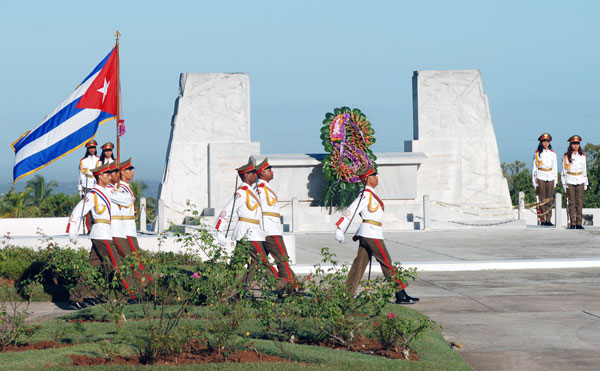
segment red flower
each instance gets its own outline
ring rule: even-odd
[[[395,313],[391,312],[390,312],[387,314],[387,318],[392,319],[394,319],[396,317]]]

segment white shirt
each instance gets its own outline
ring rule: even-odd
[[[92,155],[84,158],[80,160],[79,171],[79,177],[78,188],[79,192],[83,195],[83,189],[93,189],[96,183],[95,179],[91,170],[97,167],[96,165],[99,160],[99,156]]]
[[[572,161],[573,162],[569,163],[566,153],[563,157],[563,168],[561,174],[561,178],[563,186],[566,190],[566,184],[578,185],[583,183],[587,188],[588,184],[588,181],[586,165],[586,158],[585,154],[581,155],[578,153],[572,153],[571,156]]]
[[[536,179],[544,181],[552,181],[557,179],[558,171],[556,154],[553,150],[545,149],[541,151],[537,151],[534,155],[532,170],[532,182],[535,188],[537,186]]]
[[[238,220],[234,229],[232,236],[234,240],[240,240],[246,236],[251,241],[265,241],[265,233],[262,227],[262,212],[258,197],[250,185],[244,183],[236,191],[234,195],[225,206],[219,215],[215,228],[218,232],[225,230],[232,215],[237,214],[239,218],[247,219],[249,221]]]
[[[111,158],[105,158],[103,162],[100,162],[100,159],[99,156],[96,165],[96,167],[107,164],[107,163],[111,163],[115,162],[115,160]]]
[[[270,186],[269,182],[268,182],[259,178],[257,187],[255,189],[259,195],[262,208],[264,227],[265,232],[267,236],[281,236],[283,232],[283,228],[280,217],[280,209],[278,203],[278,199],[276,194]]]
[[[356,235],[369,238],[380,239],[384,239],[383,235],[382,226],[366,222],[364,221],[369,221],[382,224],[384,217],[384,204],[378,200],[374,188],[366,186],[365,191],[360,194],[344,212],[342,216],[335,225],[343,231],[348,226],[353,215],[358,214],[363,220],[358,229]]]
[[[128,236],[137,237],[137,232],[135,216],[135,198],[127,182],[121,181],[120,184],[119,189],[116,189],[116,185],[110,185],[111,188],[115,189],[118,193],[123,195],[123,196],[130,201],[128,205],[122,205],[118,204],[112,208],[112,217],[111,222],[113,237],[125,238]]]
[[[129,200],[121,195],[114,189],[109,188],[96,185],[75,207],[70,216],[67,228],[67,232],[71,231],[77,233],[82,217],[91,211],[93,220],[94,220],[90,235],[90,239],[103,239],[108,240],[112,239],[111,218],[111,207],[113,202],[119,204],[126,204]]]

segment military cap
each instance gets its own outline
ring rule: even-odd
[[[85,145],[86,149],[88,147],[97,147],[97,142],[95,140],[92,140],[88,141]]]
[[[549,140],[547,141],[552,141],[552,136],[548,133],[543,133],[538,139],[538,141]]]
[[[113,150],[114,146],[115,145],[111,142],[106,142],[108,143],[103,144],[101,148],[103,149],[101,150]]]
[[[134,166],[132,164],[132,158],[129,158],[129,159],[125,161],[120,163],[118,167],[119,167],[120,170],[133,169],[134,169]]]
[[[248,161],[248,163],[236,169],[236,171],[239,173],[237,174],[242,174],[252,172],[256,172],[255,164],[253,160],[252,159]]]
[[[568,142],[573,143],[580,143],[582,140],[580,136],[578,135],[572,135],[568,140]]]
[[[256,169],[258,173],[259,173],[266,169],[271,168],[271,166],[268,162],[268,158],[266,156],[265,159],[260,163],[256,166]]]
[[[108,165],[108,171],[111,172],[117,171],[119,170],[118,163],[115,161],[112,162],[106,165]]]
[[[109,172],[110,170],[111,165],[113,165],[113,163],[106,163],[108,164],[101,165],[91,170],[93,174],[94,175],[98,175],[102,173]]]
[[[369,177],[367,176],[373,175],[377,175],[377,173],[375,170],[373,165],[372,164],[362,171],[359,171],[357,174],[361,180],[364,180]]]

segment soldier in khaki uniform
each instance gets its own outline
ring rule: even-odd
[[[359,214],[362,219],[360,226],[356,233],[359,241],[359,248],[358,253],[352,264],[346,284],[349,291],[354,295],[371,257],[374,257],[380,263],[382,271],[385,277],[392,278],[394,274],[394,270],[391,258],[384,242],[382,227],[384,215],[384,203],[374,191],[378,184],[378,178],[376,172],[372,166],[358,174],[365,187],[363,191],[344,212],[342,216],[336,224],[336,240],[341,243],[344,241],[344,230],[351,222],[353,215]],[[396,296],[396,304],[411,304],[419,301],[419,299],[407,295],[404,283],[396,279],[396,285],[398,289]]]
[[[264,245],[266,252],[272,256],[276,263],[279,276],[285,279],[289,283],[290,287],[297,288],[295,274],[289,265],[289,259],[287,251],[282,235],[283,231],[277,195],[269,183],[274,177],[272,169],[266,157],[261,163],[256,166],[258,177],[257,185],[255,189],[259,195],[262,208],[263,222],[266,235]]]
[[[551,143],[552,138],[550,134],[544,133],[538,139],[539,143],[538,148],[534,155],[532,170],[532,183],[539,198],[538,216],[540,225],[547,226],[554,226],[551,222],[554,191],[556,184],[558,171],[556,154],[552,149]]]
[[[259,263],[264,265],[268,274],[273,274],[276,278],[276,287],[278,291],[282,292],[287,284],[286,280],[278,276],[278,272],[269,264],[264,246],[265,237],[265,233],[262,226],[262,211],[259,198],[251,186],[257,181],[257,173],[254,162],[250,161],[249,163],[236,169],[243,184],[236,191],[234,195],[224,207],[220,213],[215,228],[217,232],[217,241],[223,246],[226,242],[226,237],[223,232],[227,227],[228,221],[237,213],[238,220],[233,231],[232,238],[237,241],[239,247],[241,240],[246,237],[251,247],[250,252],[251,260],[246,273],[239,280],[246,282],[252,282],[256,267]]]
[[[570,224],[569,229],[584,229],[582,221],[582,213],[584,196],[584,192],[588,186],[588,181],[586,163],[586,157],[580,146],[581,138],[579,135],[573,135],[568,139],[569,145],[567,152],[563,155],[563,167],[561,175],[562,185],[566,192],[568,200],[568,211]]]

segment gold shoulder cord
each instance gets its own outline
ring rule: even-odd
[[[535,159],[536,167],[539,167],[541,164],[541,160],[539,158],[539,154],[537,151],[535,154]]]
[[[274,197],[271,199],[269,199],[269,194],[268,189],[265,185],[264,190],[265,188],[265,192],[267,203],[269,206],[273,206],[277,201],[277,197],[273,191],[273,193]]]
[[[563,159],[565,169],[569,170],[571,166],[572,165],[568,163],[568,160],[567,155],[564,155]]]
[[[371,207],[372,201],[372,193],[369,192],[369,197],[368,210],[372,213],[376,212],[379,208],[380,207],[379,203],[376,204],[378,205],[374,208]]]
[[[102,209],[100,209],[97,200],[97,196],[94,192],[94,203],[96,211],[99,214],[103,214],[107,207],[106,204],[105,206],[104,204]]]
[[[250,211],[254,211],[258,206],[258,202],[257,204],[256,202],[254,206],[251,206],[250,201],[250,193],[248,189],[245,190],[246,194],[246,200],[247,206]]]

